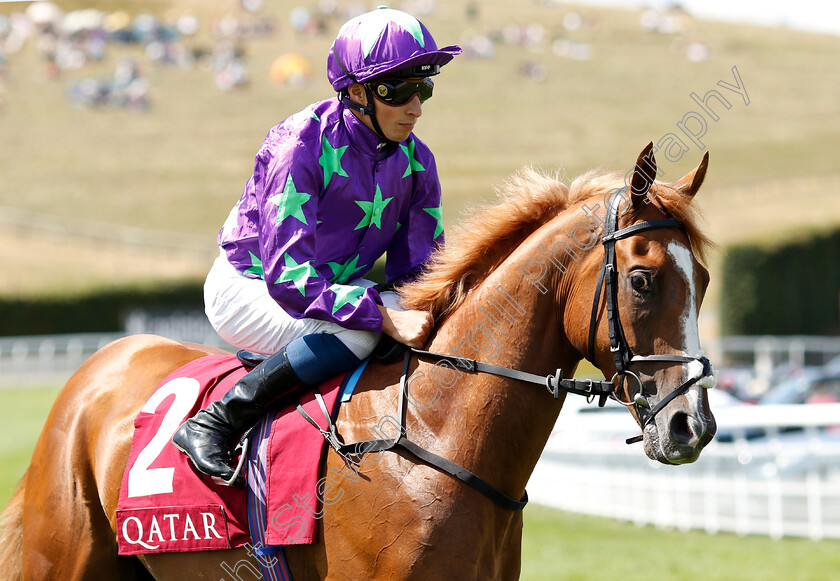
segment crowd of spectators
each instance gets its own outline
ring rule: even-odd
[[[601,20],[594,11],[586,14],[574,9],[566,10],[559,20],[560,26],[551,28],[540,22],[525,24],[511,23],[501,28],[483,31],[469,26],[463,33],[461,42],[468,58],[490,59],[496,56],[501,47],[522,47],[533,53],[542,53],[548,51],[560,58],[582,61],[591,60],[595,55],[593,43],[587,41],[601,26]],[[672,49],[691,61],[703,61],[711,57],[711,49],[705,43],[685,40],[694,35],[694,21],[690,15],[676,5],[664,11],[649,9],[642,12],[639,17],[638,28],[647,33],[673,37]],[[548,77],[548,69],[543,63],[527,60],[519,64],[518,73],[533,80],[542,81]],[[480,4],[470,4],[467,9],[467,24],[480,20]],[[549,5],[559,4],[554,0],[542,0]]]
[[[144,13],[132,16],[124,11],[110,12],[88,9],[65,12],[51,1],[38,1],[27,4],[24,10],[7,15],[0,14],[0,110],[3,103],[3,83],[7,62],[29,46],[37,52],[41,79],[48,81],[61,81],[79,76],[67,72],[84,70],[92,64],[104,61],[110,49],[118,45],[132,50],[122,50],[116,63],[111,76],[66,80],[66,94],[71,103],[94,108],[109,107],[127,107],[143,111],[150,106],[148,72],[155,67],[171,67],[189,69],[200,66],[211,74],[215,86],[224,91],[247,85],[248,74],[244,47],[250,39],[273,35],[277,28],[274,17],[262,15],[262,0],[240,0],[238,8],[232,14],[203,24],[188,10],[168,20]],[[203,25],[210,32],[199,41],[198,36]]]
[[[247,85],[250,77],[246,56],[248,40],[276,35],[281,27],[298,35],[330,35],[340,23],[367,10],[367,3],[362,1],[319,0],[315,8],[300,6],[289,11],[286,22],[279,23],[265,13],[263,0],[236,0],[237,6],[227,15],[209,22],[202,22],[189,10],[165,20],[149,14],[130,15],[124,11],[108,13],[92,9],[64,12],[53,2],[41,0],[27,4],[24,11],[0,16],[0,113],[4,105],[4,81],[8,62],[27,45],[33,45],[39,56],[42,76],[49,81],[62,80],[65,71],[83,69],[90,63],[102,62],[113,45],[137,47],[136,53],[118,60],[112,76],[69,82],[66,90],[69,102],[89,107],[126,107],[142,111],[150,107],[149,80],[144,72],[156,67],[192,68],[200,66],[212,76],[212,81],[219,90],[230,91]],[[523,24],[512,23],[497,29],[482,29],[482,4],[470,1],[462,14],[464,25],[459,41],[468,58],[491,59],[506,47],[522,47],[527,54],[549,52],[559,58],[586,61],[596,56],[590,39],[601,24],[596,12],[583,13],[573,9],[564,10],[556,27],[543,22]],[[648,10],[641,13],[638,27],[651,34],[673,35],[680,39],[689,38],[693,24],[689,15],[678,9],[663,11]],[[314,76],[314,68],[300,54],[290,53],[277,59],[267,73],[273,81],[299,86]],[[517,73],[536,81],[545,80],[550,72],[543,59],[529,59],[518,64]],[[438,9],[435,0],[405,0],[396,7],[422,17],[432,14]],[[691,61],[705,60],[710,57],[710,49],[702,43],[681,41],[677,48]],[[540,0],[547,4],[556,4],[555,0]]]

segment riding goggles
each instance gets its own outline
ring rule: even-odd
[[[413,96],[417,94],[421,103],[422,103],[432,96],[434,83],[430,78],[426,77],[419,81],[401,80],[392,79],[373,81],[367,84],[376,97],[383,102],[389,105],[403,105],[410,101]]]

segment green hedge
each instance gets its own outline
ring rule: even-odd
[[[8,336],[98,332],[122,332],[125,316],[133,309],[140,308],[149,311],[204,311],[203,279],[161,283],[140,287],[130,287],[91,291],[85,295],[18,298],[0,297],[0,337]],[[379,260],[365,277],[374,281],[384,281],[384,261]]]
[[[722,332],[726,335],[791,334],[825,335],[840,333],[840,230],[827,233],[821,233],[779,244],[767,245],[741,245],[729,248],[725,257],[722,274],[721,313]]]
[[[9,336],[94,332],[122,332],[124,316],[134,308],[203,310],[203,281],[171,282],[145,288],[126,288],[102,290],[79,296],[23,298],[0,298],[0,336]]]

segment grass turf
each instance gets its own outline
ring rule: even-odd
[[[29,464],[34,447],[59,388],[52,386],[25,388],[24,389],[6,388],[0,390],[0,461],[0,506],[5,506]]]
[[[603,581],[619,579],[626,581],[648,581],[652,579],[683,581],[822,581],[835,578],[840,570],[840,543],[833,541],[815,542],[803,539],[786,539],[775,541],[765,537],[740,537],[729,534],[708,535],[704,531],[682,532],[643,527],[602,518],[572,514],[537,506],[526,508],[522,563],[522,581]]]

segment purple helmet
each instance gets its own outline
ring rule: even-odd
[[[461,48],[455,45],[439,49],[427,28],[414,17],[401,11],[382,7],[354,18],[343,25],[329,51],[327,67],[329,81],[337,92],[355,83],[364,83],[374,78],[410,69],[410,76],[429,76],[438,73],[440,66],[445,65],[461,52]]]

